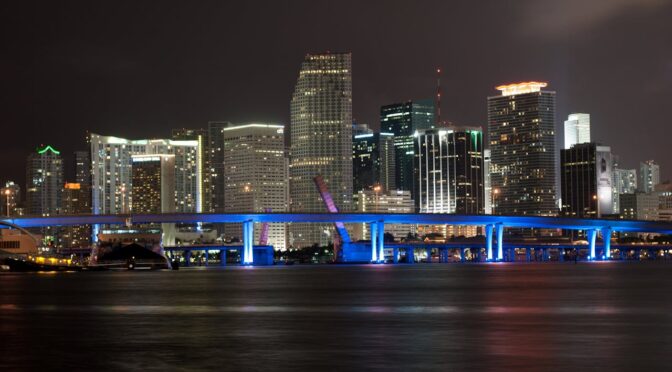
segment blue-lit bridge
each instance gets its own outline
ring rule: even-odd
[[[483,226],[485,234],[484,246],[486,259],[490,261],[505,261],[504,228],[524,228],[547,229],[580,230],[586,232],[588,256],[591,260],[609,259],[611,255],[611,238],[602,239],[601,255],[597,256],[597,233],[610,238],[613,232],[672,234],[672,223],[653,221],[590,219],[555,217],[436,214],[380,214],[358,213],[233,213],[215,214],[193,213],[169,213],[165,214],[131,215],[84,215],[37,217],[24,217],[2,220],[3,222],[24,228],[77,225],[118,225],[164,223],[243,223],[242,252],[242,263],[247,264],[254,264],[254,223],[365,223],[371,226],[372,238],[369,244],[354,243],[344,246],[344,261],[349,262],[361,261],[376,262],[383,262],[385,258],[385,245],[384,238],[385,224],[391,223],[398,224]],[[557,248],[549,245],[548,249],[570,249],[564,246]],[[471,245],[478,248],[479,242]],[[413,250],[422,248],[412,246]]]

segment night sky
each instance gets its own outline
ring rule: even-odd
[[[549,81],[548,89],[557,91],[557,129],[560,136],[562,122],[570,112],[588,112],[592,116],[592,140],[611,146],[625,167],[637,167],[640,160],[654,159],[661,164],[662,180],[672,177],[672,160],[670,156],[672,85],[672,0],[458,1],[314,1],[178,2],[28,1],[4,2],[0,6],[2,49],[0,56],[0,118],[2,126],[0,181],[11,179],[25,185],[25,157],[40,143],[51,144],[66,153],[85,148],[85,131],[135,138],[168,138],[173,127],[202,127],[210,120],[289,123],[289,102],[300,65],[306,52],[352,51],[354,119],[378,127],[379,106],[408,99],[432,97],[435,91],[435,67],[443,67],[443,117],[457,124],[486,126],[486,96],[497,94],[494,85],[525,80]]]

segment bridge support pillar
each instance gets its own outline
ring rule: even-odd
[[[597,230],[595,229],[589,229],[591,230],[587,230],[587,235],[589,246],[589,255],[588,259],[591,260],[595,260],[596,258],[596,244]]]
[[[226,264],[227,252],[225,249],[221,249],[220,252],[220,266],[225,266]]]
[[[384,248],[384,223],[383,221],[379,221],[377,222],[378,242],[378,259],[380,263],[385,263]]]
[[[531,262],[531,248],[525,248],[526,252],[526,260],[527,262]]]
[[[204,252],[204,256],[205,260],[204,264],[207,268],[208,264],[209,258],[209,253],[207,249]]]
[[[427,263],[431,263],[432,255],[432,248],[428,248],[426,249]]]
[[[504,257],[503,248],[503,241],[504,225],[501,223],[497,223],[496,226],[496,230],[497,252],[497,258],[495,258],[499,261],[502,261]]]
[[[253,248],[254,228],[253,221],[249,220],[243,222],[243,248],[242,263],[245,265],[253,265]]]
[[[493,252],[493,235],[494,225],[490,224],[485,225],[486,248],[486,253],[488,262],[489,261],[494,261]]]
[[[413,247],[410,247],[406,248],[406,259],[407,263],[412,264],[416,263],[415,262],[414,253],[414,249]]]
[[[396,264],[398,263],[399,259],[398,254],[399,256],[399,249],[396,247],[394,247],[393,250],[393,263]]]
[[[543,256],[542,260],[545,262],[549,261],[550,257],[550,255],[549,248],[542,248],[542,256]]]
[[[371,223],[370,224],[370,231],[371,253],[371,263],[374,263],[378,262],[378,224],[377,222],[373,222]]]
[[[611,239],[612,233],[613,231],[611,227],[606,227],[602,229],[603,249],[604,253],[602,258],[605,260],[609,260],[611,257]]]
[[[190,250],[186,250],[185,252],[184,250],[185,267],[189,267],[190,266],[191,252]]]
[[[560,262],[564,262],[564,256],[565,252],[564,248],[558,248],[558,261]]]

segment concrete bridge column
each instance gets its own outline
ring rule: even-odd
[[[204,252],[205,261],[204,264],[207,268],[208,265],[209,257],[209,253],[207,249]]]
[[[542,248],[542,260],[545,262],[549,261],[550,257],[549,248]]]
[[[399,253],[399,249],[396,247],[394,247],[393,250],[393,263],[396,264],[397,264],[399,259],[398,257]]]
[[[609,260],[611,257],[611,236],[613,231],[611,227],[606,227],[602,229],[603,246],[603,250],[604,252],[602,258],[605,260]]]
[[[564,248],[558,248],[558,261],[560,262],[564,262],[564,258],[565,250]]]
[[[378,242],[378,258],[379,262],[383,263],[385,262],[384,249],[384,223],[383,221],[379,221],[377,222]]]
[[[531,248],[525,248],[526,252],[526,260],[527,262],[531,262]]]
[[[226,249],[220,249],[220,266],[224,266],[226,265],[226,261],[227,253]]]
[[[497,259],[498,261],[502,261],[504,257],[503,248],[503,241],[504,225],[501,223],[497,223],[496,226],[497,249]]]
[[[406,257],[407,263],[412,264],[416,263],[415,262],[414,255],[414,249],[413,247],[410,247],[406,248]]]
[[[484,227],[485,232],[486,242],[486,248],[487,260],[490,261],[494,261],[493,252],[493,235],[494,225],[490,224],[489,224]]]
[[[589,229],[591,230],[587,230],[587,236],[589,244],[589,255],[588,259],[591,260],[595,260],[596,258],[596,242],[597,230],[595,229]]]
[[[244,222],[243,223],[243,248],[242,263],[246,265],[253,265],[253,248],[254,228],[253,221],[249,220]]]
[[[427,263],[431,263],[432,252],[432,248],[427,248],[426,251],[427,259]]]
[[[184,254],[185,262],[185,267],[189,267],[190,265],[191,254],[191,250],[185,250],[183,256]]]
[[[371,262],[374,263],[378,262],[378,245],[377,247],[378,239],[378,227],[377,222],[374,222],[370,223],[370,231],[371,253]]]

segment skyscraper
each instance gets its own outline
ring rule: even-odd
[[[172,140],[179,141],[197,141],[198,145],[198,159],[200,159],[200,182],[198,186],[200,190],[201,200],[201,212],[212,212],[212,185],[209,138],[207,129],[193,129],[181,128],[172,130]]]
[[[353,190],[352,169],[352,77],[350,53],[327,53],[323,54],[307,54],[302,64],[291,101],[291,121],[290,178],[291,210],[295,212],[325,212],[325,206],[313,182],[314,176],[321,175],[328,186],[337,207],[340,211],[350,211],[352,207]],[[293,224],[290,228],[290,240],[295,247],[309,246],[315,243],[325,245],[331,242],[331,226],[314,224]]]
[[[151,214],[175,212],[175,179],[176,173],[175,168],[175,155],[160,154],[154,154],[150,155],[132,155],[132,187],[131,191],[132,199],[131,211],[136,214]]]
[[[655,189],[656,185],[660,184],[660,174],[659,165],[652,160],[648,160],[640,163],[639,185],[639,191],[646,193],[652,193]]]
[[[591,142],[590,135],[590,115],[585,113],[573,113],[568,116],[568,118],[564,123],[564,148],[569,149],[576,144],[587,143]]]
[[[131,207],[132,171],[132,155],[175,155],[175,188],[174,198],[177,212],[201,212],[202,208],[200,188],[201,169],[202,165],[199,153],[199,143],[195,140],[187,140],[183,141],[158,139],[148,140],[129,140],[121,138],[91,134],[90,138],[92,170],[92,205],[94,214],[109,214],[128,213]]]
[[[416,141],[414,151],[416,157],[414,171],[416,181],[414,192],[417,196],[415,209],[421,213],[443,213],[484,214],[483,155],[483,137],[481,128],[437,128],[417,132],[414,136]]]
[[[390,190],[390,186],[394,187],[394,145],[393,140],[394,136],[390,133],[375,133],[370,129],[366,131],[353,135],[353,188],[356,192],[377,186],[384,190]]]
[[[288,212],[289,187],[287,178],[288,162],[285,152],[284,126],[275,124],[252,124],[233,125],[225,128],[223,134],[225,194],[226,205],[225,212],[235,213],[254,212],[261,213],[269,210],[273,212]],[[268,244],[272,245],[276,250],[284,250],[286,246],[286,223],[273,223],[268,225]],[[241,225],[226,224],[225,231],[228,236],[242,237],[242,229]],[[262,226],[258,225],[255,229],[255,241],[259,240]]]
[[[417,131],[433,128],[435,125],[435,109],[433,101],[430,99],[400,103],[392,104],[381,107],[380,117],[381,132],[392,133],[394,137],[395,155],[395,164],[396,168],[395,177],[395,188],[401,190],[414,191],[413,171],[414,167],[414,139],[413,135]],[[417,195],[412,195],[412,199],[417,200]]]
[[[616,155],[611,155],[614,160],[612,189],[613,193],[614,209],[614,213],[620,213],[620,194],[631,194],[637,192],[637,173],[636,169],[619,169],[618,158]]]
[[[483,176],[484,190],[484,214],[492,214],[492,192],[490,171],[491,167],[491,154],[490,149],[484,149],[483,154],[484,162],[483,160],[484,168]]]
[[[91,213],[90,197],[91,195],[89,186],[84,184],[76,183],[65,183],[63,188],[62,205],[62,213],[68,215],[87,214]],[[72,226],[67,226],[62,228],[61,239],[63,247],[69,248],[80,247],[88,247],[90,243],[91,233],[91,227],[88,225],[76,225]]]
[[[61,209],[63,179],[63,161],[59,151],[48,145],[39,148],[28,156],[26,172],[26,182],[27,214],[32,215],[41,215],[45,216],[50,215],[59,214]]]
[[[594,143],[574,144],[570,149],[561,149],[561,199],[563,204],[562,209],[563,214],[571,217],[598,218],[613,214],[613,197],[612,184],[613,180],[611,151],[608,146],[601,146]]]
[[[506,215],[533,215],[550,216],[557,215],[556,199],[555,148],[555,92],[541,90],[548,83],[532,82],[497,86],[502,95],[488,97],[489,140],[491,153],[491,180],[493,192],[493,208],[495,214]]]
[[[90,151],[77,151],[74,153],[75,157],[75,182],[81,185],[90,186],[91,184],[91,170]]]
[[[212,121],[208,122],[207,133],[207,137],[206,166],[208,170],[210,201],[210,211],[217,213],[224,212],[225,206],[225,186],[224,169],[225,171],[224,157],[223,132],[225,128],[232,124],[226,121]]]
[[[7,181],[4,187],[0,189],[0,194],[2,197],[2,204],[0,205],[2,212],[0,215],[8,216],[12,216],[17,215],[17,209],[21,200],[21,190],[19,185],[12,181]]]

